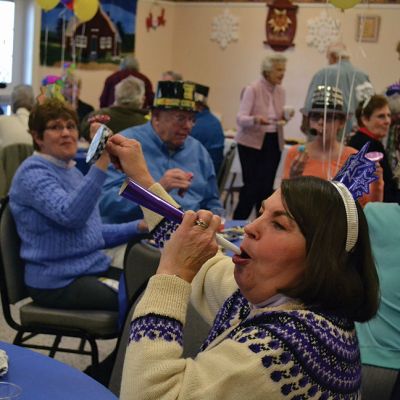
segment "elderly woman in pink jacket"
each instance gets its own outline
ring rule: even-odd
[[[261,66],[261,78],[243,89],[237,120],[238,129],[235,139],[237,141],[244,184],[240,192],[239,201],[234,214],[234,219],[247,219],[255,205],[257,213],[260,208],[261,202],[272,194],[274,180],[284,143],[282,126],[285,121],[284,116],[285,92],[281,85],[286,69],[286,57],[278,53],[271,53],[263,59]]]

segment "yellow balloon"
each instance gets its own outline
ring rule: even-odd
[[[36,0],[38,4],[43,10],[48,11],[56,7],[60,0]]]
[[[360,0],[330,0],[330,4],[331,3],[336,7],[342,9],[348,9],[353,7],[362,1]]]
[[[99,1],[97,0],[74,0],[73,8],[75,16],[82,22],[86,22],[90,20],[96,15],[99,5]]]

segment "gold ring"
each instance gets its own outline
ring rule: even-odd
[[[195,221],[195,225],[196,225],[204,229],[207,229],[209,226],[206,222],[201,219],[199,219]]]

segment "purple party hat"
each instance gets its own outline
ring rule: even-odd
[[[377,180],[379,178],[375,175],[376,169],[375,162],[367,158],[366,155],[370,143],[368,141],[357,153],[350,156],[344,165],[333,179],[333,181],[339,182],[345,185],[352,195],[355,200],[362,196],[364,193],[369,194],[369,186],[372,182]]]

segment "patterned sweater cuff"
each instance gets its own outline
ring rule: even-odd
[[[156,213],[151,211],[144,207],[141,208],[143,212],[145,221],[148,225],[150,232],[160,223],[163,217]],[[180,208],[179,204],[171,197],[159,183],[156,183],[149,187],[149,191],[157,195],[176,207]]]
[[[149,283],[143,296],[136,308],[134,314],[133,319],[150,314],[154,314],[166,316],[173,318],[185,324],[187,307],[190,298],[191,290],[191,285],[187,282],[177,276],[171,275],[155,274],[149,281]]]

